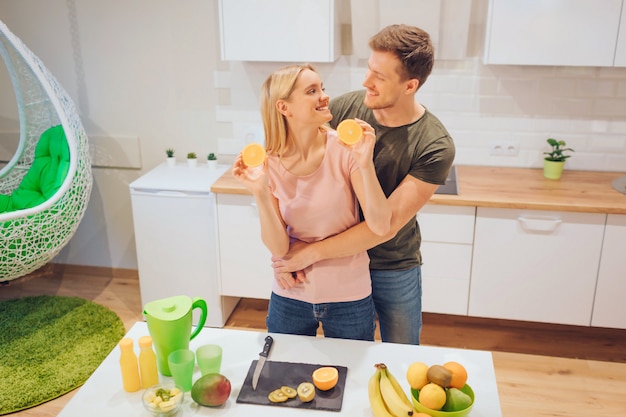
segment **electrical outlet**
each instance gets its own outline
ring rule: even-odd
[[[490,155],[497,156],[517,156],[519,153],[519,142],[515,141],[505,140],[499,141],[493,141],[490,146]]]
[[[264,144],[264,136],[263,125],[260,123],[238,123],[233,125],[233,129],[234,137],[242,139],[246,144],[254,142]]]

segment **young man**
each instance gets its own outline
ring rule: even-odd
[[[331,101],[330,108],[333,115],[331,126],[336,127],[343,119],[356,118],[366,121],[374,128],[377,138],[374,154],[374,162],[379,180],[392,208],[391,232],[381,237],[371,232],[363,222],[339,234],[308,245],[297,241],[292,244],[287,255],[280,259],[274,259],[274,267],[277,274],[302,270],[307,266],[322,259],[343,257],[368,248],[374,303],[379,320],[382,341],[419,345],[422,325],[421,312],[421,234],[415,215],[429,200],[439,185],[444,184],[454,159],[455,151],[453,140],[441,122],[415,99],[415,94],[431,73],[434,59],[434,51],[428,33],[418,28],[405,25],[392,25],[383,29],[369,40],[371,51],[363,91],[348,93]]]

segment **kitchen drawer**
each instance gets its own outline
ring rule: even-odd
[[[606,216],[602,214],[487,208],[479,207],[477,213],[469,308],[469,315],[473,316],[590,326],[593,302]]]
[[[427,204],[420,211],[417,216],[423,241],[472,244],[474,239],[474,228],[476,207],[466,206],[451,206]]]
[[[271,266],[271,254],[261,240],[260,222],[254,199],[251,195],[217,194],[217,212],[221,293],[223,295],[251,298],[269,299],[273,277],[273,270]]]

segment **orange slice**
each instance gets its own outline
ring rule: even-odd
[[[340,140],[346,144],[351,145],[357,143],[361,138],[363,134],[363,130],[359,124],[355,120],[351,119],[346,119],[339,123],[337,127],[337,133]]]
[[[242,153],[242,159],[245,165],[253,168],[262,165],[265,159],[266,155],[265,150],[263,146],[257,143],[250,143],[243,148]]]
[[[322,391],[326,391],[331,389],[337,384],[338,380],[338,370],[333,367],[322,367],[315,370],[312,375],[313,382],[316,387]]]

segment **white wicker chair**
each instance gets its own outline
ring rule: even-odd
[[[25,275],[39,268],[51,260],[67,243],[75,232],[87,206],[92,187],[92,175],[86,134],[71,99],[38,58],[0,20],[0,53],[6,65],[17,99],[20,128],[20,137],[18,149],[12,158],[0,171],[0,194],[10,195],[18,186],[32,164],[36,145],[42,133],[51,127],[61,125],[65,134],[70,153],[70,168],[62,185],[54,195],[43,203],[35,207],[0,214],[0,282],[8,281]]]

